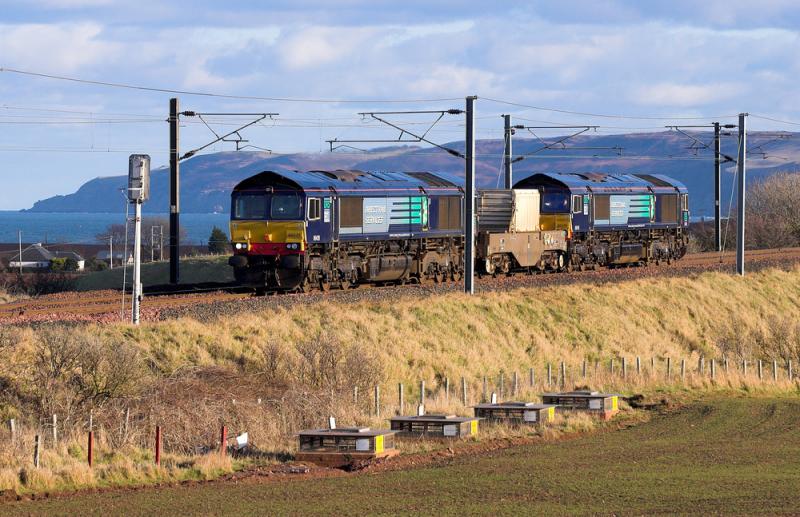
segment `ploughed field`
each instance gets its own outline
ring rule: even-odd
[[[386,464],[360,472],[330,476],[254,476],[237,481],[91,493],[33,501],[10,502],[0,507],[0,514],[87,515],[407,515],[648,514],[798,514],[800,508],[800,401],[797,397],[756,398],[712,398],[669,413],[655,414],[648,422],[621,429],[600,432],[562,441],[533,444],[470,455],[440,456],[435,462],[393,470]]]
[[[206,318],[239,313],[243,311],[293,306],[328,299],[341,303],[391,299],[409,295],[414,297],[462,291],[462,281],[391,287],[363,287],[355,290],[259,297],[233,289],[220,290],[209,287],[217,280],[229,280],[220,271],[230,269],[219,261],[201,261],[208,275],[204,276],[196,272],[192,278],[201,283],[188,284],[176,290],[156,295],[148,295],[146,290],[142,308],[142,320],[149,321],[171,319],[182,316]],[[709,271],[733,272],[735,265],[735,254],[728,252],[721,257],[718,253],[703,253],[689,255],[671,265],[621,268],[569,273],[483,277],[476,282],[476,292],[498,291],[533,286],[540,287],[578,283],[600,283],[661,276],[684,276]],[[120,291],[67,292],[0,304],[0,323],[15,324],[55,321],[127,321],[130,317],[130,297],[123,301]],[[771,267],[790,267],[800,261],[800,248],[747,251],[747,269],[751,271]],[[167,265],[159,263],[163,275]],[[189,269],[193,271],[194,263],[191,259]]]

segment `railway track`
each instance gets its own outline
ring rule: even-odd
[[[189,285],[183,290],[156,291],[146,295],[142,303],[142,319],[151,321],[186,316],[211,318],[244,310],[255,310],[279,307],[290,307],[326,299],[330,299],[343,303],[367,300],[382,300],[403,296],[424,296],[461,290],[461,282],[446,282],[441,284],[383,287],[261,297],[255,297],[250,293],[204,286],[205,291],[198,292]],[[732,271],[735,264],[735,254],[728,252],[722,255],[713,252],[688,255],[681,260],[670,265],[608,269],[593,271],[552,274],[502,276],[479,278],[476,283],[477,291],[482,292],[512,289],[522,287],[548,287],[580,282],[600,283],[659,276],[682,276],[707,271]],[[130,297],[126,295],[124,307],[121,291],[67,292],[16,301],[0,305],[0,324],[23,324],[41,322],[93,321],[98,322],[126,321],[129,317]],[[751,269],[791,266],[800,262],[800,248],[747,251],[746,259]]]

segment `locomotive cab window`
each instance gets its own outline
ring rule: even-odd
[[[272,196],[270,214],[272,219],[283,220],[294,220],[302,218],[301,202],[299,196],[293,192],[289,194],[275,194]]]
[[[242,193],[235,196],[233,202],[233,219],[244,220],[262,220],[267,218],[268,195],[261,193]]]
[[[583,196],[579,195],[574,195],[572,198],[572,209],[573,213],[578,214],[583,213]]]
[[[570,201],[569,194],[560,192],[544,192],[541,196],[541,213],[569,213],[569,208]]]
[[[320,207],[321,203],[319,198],[309,198],[308,203],[308,220],[311,221],[319,220],[321,215],[321,209]]]

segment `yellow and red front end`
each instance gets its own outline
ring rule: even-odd
[[[229,263],[234,269],[234,275],[238,283],[261,289],[294,289],[300,285],[304,277],[304,258],[306,247],[303,194],[296,192],[275,192],[262,190],[256,192],[246,191],[233,193],[230,231],[233,253]]]

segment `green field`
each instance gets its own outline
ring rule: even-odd
[[[800,398],[720,398],[697,403],[674,413],[654,416],[649,422],[620,430],[604,432],[565,441],[517,447],[484,454],[457,457],[432,466],[399,471],[365,473],[306,480],[261,480],[85,494],[65,498],[5,504],[0,514],[143,515],[404,515],[651,514],[798,514],[800,504]]]
[[[182,284],[214,282],[225,283],[233,281],[232,269],[228,264],[228,255],[220,256],[204,256],[181,259],[180,278]],[[90,290],[121,289],[123,280],[123,268],[118,267],[114,269],[89,273],[79,278],[75,289],[82,291]],[[165,285],[169,283],[169,261],[146,263],[142,265],[142,282],[144,286]],[[132,273],[132,267],[127,267],[127,283],[130,287]]]

